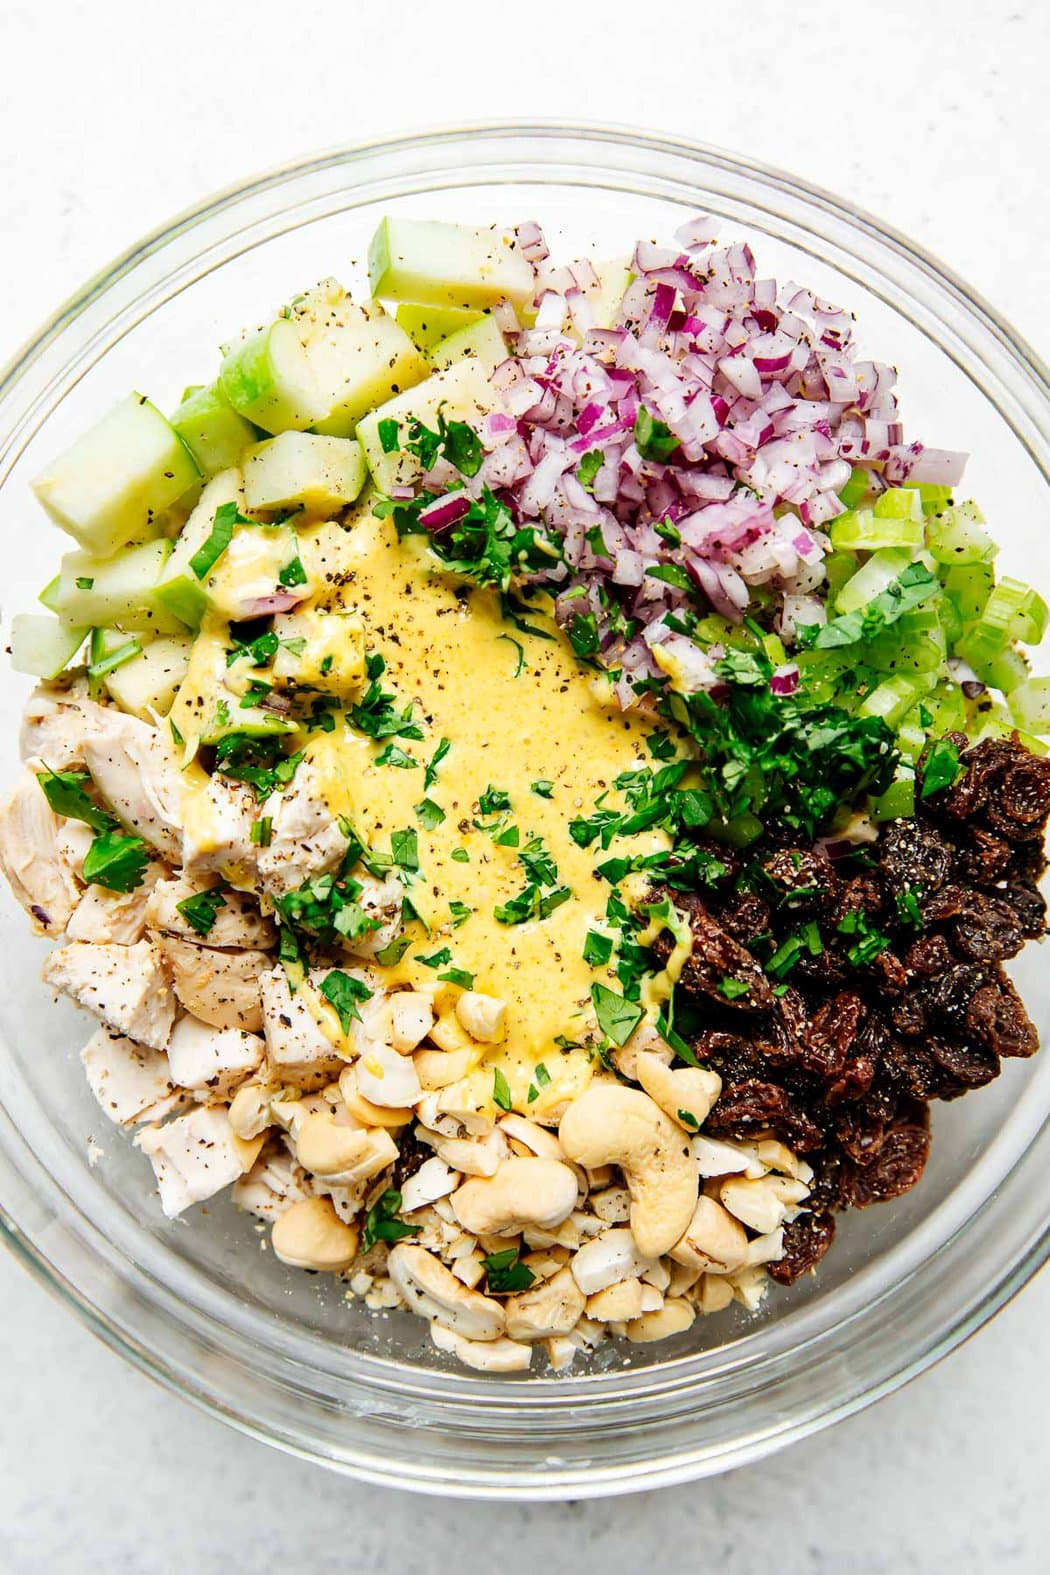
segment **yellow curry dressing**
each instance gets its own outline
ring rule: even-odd
[[[388,853],[393,832],[410,827],[417,831],[420,871],[408,894],[432,933],[412,924],[413,943],[398,964],[379,970],[390,983],[434,987],[437,973],[453,966],[474,975],[474,988],[507,1001],[507,1035],[472,1076],[479,1105],[491,1101],[493,1066],[504,1071],[516,1107],[538,1113],[579,1091],[591,1075],[587,1051],[559,1049],[555,1038],[593,1042],[597,1034],[589,990],[596,979],[619,989],[606,970],[595,971],[581,956],[588,930],[606,931],[605,910],[610,888],[592,873],[601,851],[579,848],[567,832],[570,819],[589,814],[617,775],[645,761],[646,721],[601,704],[597,682],[580,667],[561,633],[548,641],[523,633],[503,621],[494,592],[465,587],[431,568],[433,562],[419,537],[399,542],[392,524],[363,514],[350,529],[332,523],[300,536],[300,551],[324,605],[356,614],[364,626],[366,649],[381,653],[388,665],[381,681],[402,706],[411,699],[425,738],[393,740],[420,764],[414,770],[374,763],[386,744],[343,729],[315,736],[307,746],[332,815],[347,815],[369,847]],[[573,894],[546,919],[505,926],[492,911],[522,891],[528,878],[514,847],[498,845],[475,821],[490,825],[518,825],[522,845],[538,836],[557,866],[557,882]],[[664,832],[652,831],[617,842],[617,853],[649,852],[668,846]],[[510,794],[511,810],[500,817],[479,814],[478,799],[490,786]],[[421,824],[414,808],[426,795],[440,807],[446,818],[431,830]],[[424,788],[424,769],[444,737],[451,745],[429,790]],[[529,1104],[534,1067],[542,1061],[551,1080]],[[418,960],[448,946],[452,961],[436,971]],[[643,877],[631,876],[622,887],[628,901],[641,895]],[[549,800],[531,790],[537,780],[553,783]],[[465,921],[453,923],[457,902],[471,909]],[[622,796],[612,789],[607,804],[619,808]]]

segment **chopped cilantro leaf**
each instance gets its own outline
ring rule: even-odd
[[[455,861],[461,863],[466,863],[470,861],[470,856],[468,850],[462,847],[457,847],[451,851],[451,858]]]
[[[584,453],[576,470],[576,478],[585,489],[592,491],[594,481],[604,461],[604,452],[598,448]]]
[[[399,422],[393,418],[386,418],[378,422],[377,431],[383,453],[387,454],[398,451],[399,446]]]
[[[474,911],[470,906],[458,899],[450,899],[449,907],[454,929],[462,926]]]
[[[572,616],[568,625],[567,633],[575,654],[582,659],[589,659],[596,655],[600,648],[600,642],[595,614],[591,612],[585,614],[577,613]]]
[[[451,983],[466,990],[472,990],[474,985],[474,975],[457,967],[451,967],[438,975],[439,980]]]
[[[196,578],[203,581],[231,543],[236,525],[249,522],[240,512],[235,503],[231,502],[218,506],[209,535],[189,561],[189,566]]]
[[[298,587],[307,584],[308,576],[297,551],[295,555],[280,571],[278,577],[280,584],[288,588]]]
[[[504,790],[496,788],[490,785],[480,796],[478,802],[479,813],[483,815],[489,815],[511,810],[512,806],[509,794]]]
[[[451,747],[451,743],[449,739],[443,737],[439,742],[432,757],[425,770],[424,783],[425,789],[429,789],[435,782],[439,765],[447,755]]]
[[[409,1224],[398,1217],[402,1206],[402,1194],[394,1188],[388,1188],[367,1212],[361,1240],[361,1251],[366,1252],[379,1241],[393,1243],[418,1233],[418,1227]]]
[[[374,765],[384,767],[395,767],[403,769],[417,769],[420,763],[392,740],[375,758]]]
[[[411,943],[411,938],[407,936],[400,936],[395,938],[375,954],[377,962],[383,966],[394,966],[401,960]]]
[[[546,779],[540,779],[531,783],[530,790],[536,795],[548,800],[553,797],[553,793],[554,785],[553,781]]]
[[[446,945],[428,957],[417,953],[417,960],[423,965],[433,969],[442,967],[449,963],[452,955],[450,950]]]
[[[404,870],[413,872],[419,870],[418,851],[418,836],[415,828],[407,828],[391,833],[391,855],[393,863]]]
[[[414,811],[424,829],[433,830],[446,819],[445,813],[438,804],[428,797],[422,800],[414,806]]]

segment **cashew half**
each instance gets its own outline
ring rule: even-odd
[[[468,1340],[481,1341],[498,1340],[505,1332],[505,1317],[503,1307],[491,1298],[466,1288],[439,1259],[423,1248],[400,1243],[391,1250],[386,1268],[404,1301],[419,1315]]]
[[[504,1038],[507,1008],[506,1001],[478,992],[467,990],[455,1002],[455,1012],[460,1024],[474,1040],[484,1043],[496,1043]]]
[[[689,1225],[681,1238],[670,1251],[670,1257],[678,1264],[716,1274],[730,1274],[748,1262],[748,1240],[743,1228],[723,1205],[701,1193]]]
[[[309,1197],[293,1204],[281,1213],[274,1224],[271,1237],[274,1253],[284,1262],[294,1267],[333,1272],[339,1272],[348,1267],[358,1252],[358,1230],[340,1221],[331,1203],[323,1197]]]
[[[339,1090],[344,1104],[352,1116],[364,1126],[373,1128],[380,1127],[399,1128],[410,1122],[413,1114],[410,1108],[397,1108],[380,1106],[365,1098],[360,1092],[356,1066],[350,1065],[339,1076]]]
[[[660,1310],[648,1313],[626,1324],[626,1338],[634,1343],[648,1343],[662,1340],[690,1328],[695,1318],[694,1307],[687,1301],[680,1299],[667,1301]]]
[[[563,1268],[550,1278],[517,1295],[511,1296],[505,1303],[507,1333],[512,1339],[530,1342],[571,1332],[584,1310],[585,1299],[568,1268]]]
[[[709,1114],[721,1092],[722,1080],[715,1071],[692,1067],[672,1068],[660,1058],[648,1051],[639,1051],[635,1056],[636,1078],[648,1094],[673,1121],[691,1132],[697,1132]]]
[[[606,1163],[619,1164],[631,1195],[631,1227],[638,1249],[644,1256],[658,1258],[678,1242],[691,1220],[699,1190],[698,1166],[684,1134],[647,1094],[610,1082],[594,1082],[568,1107],[559,1127],[559,1138],[568,1158],[591,1169]]]
[[[503,1162],[492,1177],[478,1177],[465,1182],[452,1197],[452,1207],[460,1224],[474,1235],[514,1235],[532,1224],[551,1231],[565,1221],[576,1206],[578,1188],[576,1178],[571,1169],[560,1161],[525,1157],[513,1157]]]
[[[443,1327],[435,1321],[430,1326],[431,1339],[437,1349],[454,1355],[465,1365],[477,1371],[502,1373],[527,1370],[531,1362],[533,1346],[505,1338],[484,1342],[467,1339]]]
[[[366,1130],[338,1125],[331,1115],[318,1112],[306,1115],[295,1137],[296,1158],[306,1171],[338,1184],[351,1184],[369,1179],[391,1164],[397,1158],[398,1148],[385,1129]]]

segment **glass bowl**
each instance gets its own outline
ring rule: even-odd
[[[759,1457],[869,1403],[926,1367],[987,1319],[1043,1262],[1050,1238],[1041,1182],[1050,1163],[1050,1057],[1013,1065],[980,1095],[935,1110],[933,1158],[922,1185],[903,1200],[844,1219],[836,1249],[808,1282],[771,1295],[759,1314],[729,1311],[660,1346],[604,1348],[571,1375],[491,1379],[456,1369],[431,1348],[424,1325],[405,1314],[371,1314],[321,1278],[286,1271],[265,1248],[265,1233],[223,1201],[173,1223],[162,1219],[145,1162],[94,1106],[77,1062],[87,1020],[37,982],[43,952],[4,890],[0,968],[0,1191],[7,1244],[107,1342],[167,1386],[256,1437],[370,1480],[444,1494],[556,1499],[611,1493],[700,1477]],[[856,312],[865,349],[898,365],[908,434],[974,453],[967,483],[993,520],[1005,570],[1050,585],[1050,536],[1036,528],[1045,513],[1050,445],[1047,375],[1015,333],[934,261],[866,215],[792,178],[717,151],[624,130],[538,124],[466,128],[336,151],[262,177],[207,202],[143,241],[58,311],[7,370],[0,388],[0,511],[7,558],[4,613],[31,606],[63,546],[27,492],[29,477],[120,394],[135,386],[169,409],[185,384],[213,376],[218,342],[318,278],[332,274],[359,289],[368,235],[385,212],[473,221],[540,219],[558,255],[614,255],[638,236],[664,238],[697,209],[722,216],[725,235],[749,235],[764,273],[798,280]],[[0,779],[10,782],[16,768],[17,719],[28,685],[3,666]],[[1050,997],[1033,947],[1016,971],[1041,1033],[1047,1027]]]

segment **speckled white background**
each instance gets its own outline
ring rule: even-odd
[[[783,0],[667,0],[658,8],[612,0],[535,0],[521,7],[464,1],[184,0],[174,7],[143,0],[4,0],[0,127],[4,224],[0,261],[2,359],[60,299],[137,236],[216,187],[318,147],[436,123],[515,114],[618,119],[725,144],[829,186],[917,237],[982,291],[1045,352],[1050,272],[1050,208],[1046,196],[1050,11],[1042,0],[853,0],[847,5]],[[403,1575],[458,1569],[632,1571],[655,1560],[743,1574],[1045,1571],[1050,1278],[1043,1277],[968,1346],[906,1391],[816,1440],[760,1466],[696,1486],[587,1506],[469,1506],[410,1498],[340,1480],[239,1437],[157,1390],[94,1341],[9,1260],[0,1260],[0,1567],[6,1572],[106,1572],[345,1571]]]

